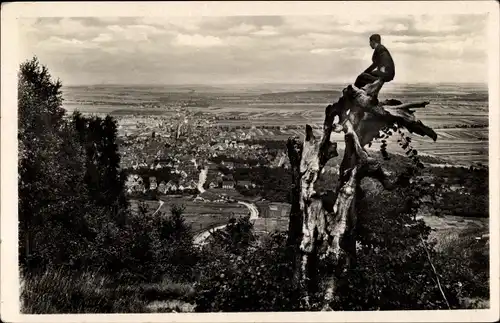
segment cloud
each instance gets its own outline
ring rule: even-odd
[[[247,17],[243,16],[211,17],[144,17],[60,18],[23,19],[19,22],[23,58],[35,54],[69,82],[108,82],[132,79],[140,83],[175,82],[230,80],[280,80],[351,81],[371,63],[372,50],[368,45],[368,36],[373,33],[380,33],[396,64],[398,82],[424,79],[457,79],[448,66],[460,67],[460,79],[481,79],[486,61],[485,15],[399,16],[390,14],[373,16],[368,13],[354,13],[346,16],[265,16]],[[127,77],[130,70],[134,70],[134,75]]]
[[[284,27],[283,29],[289,32],[296,33],[318,32],[319,33],[332,31],[334,26],[336,25],[334,17],[322,16],[317,17],[307,16],[288,16],[284,18]]]
[[[93,39],[91,40],[94,42],[108,42],[113,40],[113,37],[108,33],[99,34],[99,35]]]
[[[233,34],[246,34],[252,32],[256,30],[256,26],[245,23],[241,23],[241,24],[234,26],[228,29],[228,33]]]
[[[147,25],[129,25],[123,26],[115,25],[111,25],[106,27],[109,32],[100,34],[91,41],[101,42],[120,41],[126,40],[129,41],[148,41],[152,37],[158,35],[167,34],[168,32],[162,29],[157,28],[153,26]]]
[[[118,33],[126,31],[124,30],[126,29],[118,25],[109,25],[111,26],[107,26],[107,30],[108,28],[111,31],[116,32]]]
[[[120,17],[99,17],[95,19],[97,19],[105,23],[117,23],[121,21],[123,19]]]
[[[157,28],[153,26],[145,25],[131,25],[126,27],[124,31],[120,33],[126,40],[135,41],[140,41],[149,40],[150,36],[152,36],[165,33],[165,31]]]
[[[344,49],[340,49],[324,48],[316,48],[309,51],[311,52],[309,53],[323,55],[328,55],[333,53],[337,53],[345,51]]]
[[[486,37],[483,35],[477,35],[473,37],[465,37],[454,35],[446,36],[428,36],[424,37],[410,36],[388,36],[384,37],[384,42],[389,49],[395,53],[400,52],[412,53],[415,55],[425,55],[428,59],[433,58],[463,59],[465,60],[474,58],[481,59],[485,59],[487,51],[486,42]]]
[[[98,27],[85,26],[81,21],[65,17],[56,22],[50,22],[46,24],[41,23],[37,24],[43,29],[41,31],[51,34],[73,36],[83,36],[98,31]]]
[[[431,16],[425,15],[421,16],[416,16],[414,22],[414,28],[419,31],[430,32],[438,32],[443,33],[452,31],[456,31],[460,29],[459,25],[456,24],[456,18],[452,16],[440,15],[433,15]]]
[[[224,45],[221,39],[217,37],[211,36],[205,36],[198,34],[191,35],[187,34],[178,34],[174,39],[173,44],[176,46],[185,46],[201,48],[204,48],[218,46]]]
[[[277,35],[279,34],[275,27],[271,26],[264,26],[259,30],[252,33],[252,34],[256,36],[272,36]]]
[[[399,23],[395,25],[394,28],[395,31],[404,31],[408,30],[409,27],[406,25]]]
[[[85,49],[89,49],[96,48],[95,44],[88,42],[84,42],[80,40],[73,38],[68,39],[57,36],[51,36],[51,37],[42,41],[37,44],[38,49],[45,51],[51,52],[55,52],[55,54],[63,52],[77,52]]]
[[[195,32],[200,30],[201,25],[206,20],[202,17],[158,17],[152,16],[150,17],[142,17],[137,20],[139,24],[147,25],[158,26],[168,29],[173,29],[185,32]],[[210,21],[210,18],[206,19]]]

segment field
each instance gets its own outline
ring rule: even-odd
[[[225,224],[232,217],[236,217],[248,215],[249,211],[246,207],[235,202],[231,203],[221,202],[212,202],[196,201],[193,197],[187,196],[161,196],[160,199],[164,203],[158,211],[168,215],[170,214],[170,208],[174,205],[184,205],[185,209],[183,215],[185,218],[187,223],[190,224],[194,232],[202,231],[217,225]],[[151,213],[156,211],[160,204],[156,201],[144,201]]]
[[[285,232],[288,230],[289,220],[288,218],[260,218],[254,221],[254,228],[256,232],[275,232],[273,231]]]
[[[63,90],[65,108],[70,111],[77,109],[83,112],[98,113],[108,113],[116,115],[138,114],[143,115],[164,115],[167,119],[170,113],[161,107],[180,105],[187,102],[208,102],[209,107],[197,107],[195,103],[190,109],[212,113],[219,116],[229,116],[231,120],[220,120],[218,125],[231,127],[236,131],[249,132],[257,138],[285,139],[292,135],[302,135],[306,122],[314,126],[319,134],[322,124],[325,106],[338,98],[344,85],[315,84],[311,85],[283,84],[214,87],[198,86],[114,86],[70,87]],[[488,164],[488,94],[486,85],[468,84],[442,84],[432,85],[418,84],[408,85],[395,83],[385,85],[380,94],[380,99],[395,98],[406,102],[425,100],[431,102],[426,108],[418,111],[417,116],[426,124],[434,128],[439,136],[437,142],[415,136],[414,147],[423,153],[439,156],[450,162],[465,164],[477,163]],[[399,151],[395,138],[393,143],[389,142],[389,149]],[[343,136],[339,135],[334,138],[339,141],[342,148]],[[281,130],[275,128],[288,125],[291,129]],[[275,129],[261,129],[265,126]],[[250,129],[251,125],[257,128]]]

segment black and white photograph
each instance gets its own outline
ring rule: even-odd
[[[450,2],[267,2],[101,3],[24,3],[2,5],[2,34],[14,37],[10,43],[2,39],[2,72],[2,282],[2,320],[10,321],[71,316],[76,321],[105,314],[144,314],[139,321],[168,320],[210,320],[200,314],[237,315],[215,320],[262,321],[254,315],[303,313],[286,321],[310,321],[319,312],[318,320],[335,321],[348,312],[347,320],[366,320],[377,312],[379,321],[413,321],[421,314],[440,313],[433,321],[444,321],[448,312],[455,320],[498,320],[498,146],[498,3],[485,1]],[[16,317],[4,315],[15,307]]]

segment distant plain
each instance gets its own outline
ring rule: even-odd
[[[224,85],[216,86],[194,85],[153,85],[149,86],[121,85],[104,85],[72,86],[63,88],[64,106],[69,112],[77,109],[82,112],[125,116],[133,114],[167,116],[171,113],[167,108],[189,101],[191,111],[204,111],[220,116],[237,117],[229,120],[218,120],[219,125],[234,127],[234,131],[249,131],[244,127],[257,126],[251,132],[261,138],[282,140],[291,135],[302,135],[306,123],[313,125],[319,134],[324,116],[324,109],[326,105],[337,100],[346,85],[310,84],[264,84],[260,85]],[[449,162],[465,165],[480,163],[488,165],[488,90],[486,84],[388,84],[384,86],[379,96],[380,100],[392,98],[405,102],[416,101],[429,101],[427,108],[416,110],[416,116],[436,131],[438,135],[437,142],[417,136],[413,136],[413,145],[420,153],[433,155]],[[388,149],[395,152],[400,151],[395,138],[391,138]],[[286,126],[292,128],[285,130],[259,128],[263,126]],[[342,148],[343,138],[340,134],[334,137]]]

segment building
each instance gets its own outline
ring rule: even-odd
[[[125,187],[126,185],[127,189],[133,189],[133,187],[139,183],[139,179],[142,183],[142,178],[140,178],[140,176],[136,174],[132,174],[128,176],[126,181],[125,183]]]
[[[158,186],[158,192],[162,194],[166,194],[167,191],[167,187],[164,181],[162,181]]]
[[[139,192],[143,192],[145,189],[144,185],[143,180],[139,175],[135,174],[130,174],[132,175],[129,175],[125,184],[125,185],[127,189],[127,193]]]
[[[232,176],[226,176],[222,177],[222,188],[227,189],[234,189],[235,185],[234,180]]]
[[[286,218],[288,217],[291,209],[291,205],[287,203],[272,203],[269,206],[270,217]]]
[[[223,181],[222,184],[222,188],[227,189],[234,189],[234,181]]]
[[[173,191],[177,190],[176,183],[175,185],[174,181],[170,180],[166,185],[166,191]]]
[[[234,163],[232,162],[226,162],[225,166],[229,169],[234,169]]]
[[[256,186],[250,181],[246,180],[242,180],[237,182],[237,186],[243,188],[251,188]]]
[[[196,181],[192,180],[191,180],[187,183],[187,187],[185,188],[193,189],[197,188],[198,184]]]
[[[150,188],[148,189],[152,190],[156,190],[158,185],[157,184],[156,177],[149,177]]]
[[[287,203],[282,203],[272,202],[268,204],[259,206],[259,210],[261,211],[261,217],[266,218],[288,218],[290,210],[291,210],[291,205]]]

